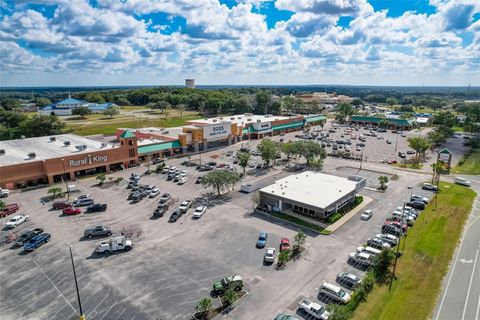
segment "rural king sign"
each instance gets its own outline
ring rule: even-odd
[[[84,165],[89,165],[97,163],[107,162],[108,157],[106,155],[100,156],[93,156],[89,154],[85,158],[77,160],[69,160],[69,165],[70,167],[74,167]]]

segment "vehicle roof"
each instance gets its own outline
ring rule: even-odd
[[[322,285],[322,287],[325,287],[333,291],[337,292],[341,290],[340,287],[337,286],[333,284],[329,283],[325,281],[324,282]]]

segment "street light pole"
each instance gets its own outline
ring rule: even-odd
[[[73,257],[71,246],[71,244],[69,247],[71,260],[72,264],[76,289],[77,296],[78,300],[80,316],[80,320],[84,320],[86,319],[83,313],[80,296],[77,279],[75,267]]]
[[[66,174],[65,163],[64,158],[60,159],[62,160],[63,172],[63,178],[66,188],[67,195],[67,199],[69,200],[70,192],[68,186],[67,180],[66,178]]]

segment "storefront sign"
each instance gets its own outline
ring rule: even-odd
[[[84,165],[91,165],[97,163],[107,162],[108,158],[106,155],[100,156],[93,156],[89,154],[85,158],[77,160],[69,160],[69,162],[68,162],[70,167],[74,167]]]
[[[256,122],[258,123],[253,123],[253,127],[258,131],[261,131],[271,129],[271,122]]]
[[[230,123],[224,123],[220,124],[216,124],[203,127],[204,139],[211,140],[209,141],[215,140],[224,139],[228,137],[231,133],[231,127]]]

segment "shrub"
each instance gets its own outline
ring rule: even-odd
[[[115,181],[116,184],[118,184],[125,178],[121,177],[117,177]]]

